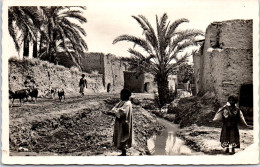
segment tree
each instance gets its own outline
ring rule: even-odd
[[[85,7],[72,7],[57,6],[53,7],[40,7],[41,11],[45,20],[42,26],[41,31],[43,32],[40,41],[40,57],[44,56],[49,58],[49,61],[55,63],[55,55],[59,52],[64,52],[68,54],[72,58],[75,63],[79,64],[80,58],[83,53],[87,50],[87,45],[84,40],[82,36],[86,36],[86,32],[81,26],[76,23],[82,24],[87,22],[86,18],[82,15],[82,11],[77,9],[79,8],[85,10]]]
[[[15,46],[16,50],[19,52],[21,48],[20,45],[24,44],[23,45],[23,56],[28,58],[29,54],[29,43],[31,42],[35,42],[37,39],[37,33],[39,30],[39,17],[40,17],[37,13],[37,7],[29,7],[13,6],[8,8],[8,27],[9,33],[13,39]],[[19,37],[19,30],[21,35]]]
[[[16,6],[8,8],[8,25],[9,33],[13,39],[17,51],[19,52],[21,44],[23,44],[23,53],[24,57],[29,57],[29,43],[32,42],[33,44],[33,57],[43,58],[43,57],[47,58],[51,62],[55,63],[55,57],[58,52],[64,52],[68,54],[72,59],[75,63],[79,65],[79,61],[81,56],[87,49],[87,45],[82,37],[87,35],[86,34],[85,30],[79,25],[87,22],[86,18],[82,14],[82,10],[85,10],[85,7],[68,7],[64,6],[46,7],[24,7]],[[21,34],[19,37],[19,30]],[[40,44],[38,49],[38,43]]]
[[[178,65],[185,61],[190,54],[184,52],[188,47],[196,45],[195,37],[204,35],[205,34],[201,31],[193,29],[189,30],[176,30],[179,25],[183,23],[188,22],[188,20],[183,18],[175,21],[171,23],[167,21],[168,17],[166,13],[159,19],[156,15],[156,33],[147,18],[142,15],[132,16],[139,24],[143,30],[144,38],[140,38],[135,36],[129,35],[122,35],[114,39],[113,44],[122,41],[126,41],[134,43],[134,48],[136,45],[143,50],[143,53],[133,48],[129,48],[128,51],[133,57],[133,60],[135,60],[137,65],[143,70],[149,72],[154,75],[157,82],[159,96],[160,106],[162,106],[166,103],[168,103],[169,90],[168,85],[168,76],[172,74]],[[194,50],[191,54],[192,54],[196,51]]]
[[[178,77],[178,81],[181,82],[186,83],[188,81],[192,82],[191,83],[193,82],[193,78],[194,70],[192,65],[185,63],[181,63],[183,64],[179,64],[181,65],[179,66],[177,75]]]

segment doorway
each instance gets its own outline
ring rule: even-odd
[[[148,82],[147,81],[144,85],[144,90],[145,92],[149,92],[150,83]]]
[[[111,86],[111,84],[109,82],[107,85],[107,92],[110,92]]]
[[[239,94],[239,106],[242,111],[245,118],[248,124],[253,124],[253,84],[246,84],[241,86]]]

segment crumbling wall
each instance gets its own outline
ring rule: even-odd
[[[252,59],[253,59],[252,49],[241,49],[227,48],[223,50],[221,51],[223,52],[213,52],[211,56],[212,62],[211,67],[212,65],[212,73],[211,73],[213,80],[214,92],[216,92],[216,95],[220,103],[224,104],[227,100],[228,96],[233,95],[231,94],[239,96],[240,87],[245,84],[252,84],[253,82],[253,63]]]
[[[125,71],[127,67],[127,64],[120,59],[115,56],[111,54],[104,55],[106,54],[103,53],[89,53],[84,55],[81,62],[83,67],[83,71],[90,73],[97,72],[100,74],[103,74],[103,85],[104,91],[111,92],[120,92],[124,85],[124,76],[123,71]]]
[[[109,54],[108,54],[104,56],[104,85],[108,93],[109,92],[119,92],[123,89],[124,85],[124,75],[123,71],[125,71],[127,67],[126,63],[121,60],[113,55]],[[110,89],[109,91],[107,90]]]
[[[199,55],[194,56],[195,72],[195,76],[200,79],[195,82],[197,87],[196,89],[203,94],[209,91],[213,91],[216,95],[218,100],[222,104],[226,101],[228,96],[232,94],[239,95],[239,90],[241,85],[253,83],[253,79],[252,75],[253,71],[252,64],[253,55],[252,50],[252,30],[252,20],[231,20],[229,21],[219,22],[215,22],[209,25],[206,31],[204,46],[202,55],[198,56]]]
[[[124,88],[126,88],[130,90],[135,93],[151,93],[156,92],[158,91],[157,84],[153,75],[149,73],[142,73],[142,74],[132,71],[124,71]],[[176,75],[170,75],[168,78],[169,89],[175,92],[176,86],[178,84]]]
[[[25,60],[10,59],[8,64],[9,84],[9,89],[13,91],[26,88],[26,84],[24,82],[29,79],[35,82],[35,86],[39,89],[39,96],[42,97],[47,96],[52,88],[64,88],[66,95],[70,96],[79,95],[79,81],[81,77],[82,72],[78,71],[75,69],[70,69],[63,66],[53,64],[46,61],[42,61],[37,59],[23,59]],[[87,74],[86,77],[88,83],[88,88],[86,89],[86,93],[97,92],[103,92],[102,75],[100,74]]]
[[[201,60],[200,62],[201,57],[201,53],[199,52],[195,53],[193,56],[193,60],[194,74],[194,78],[195,90],[195,94],[198,94],[199,93],[200,77],[200,64]]]
[[[102,53],[87,53],[81,58],[82,70],[85,72],[89,73],[98,72],[100,74],[104,74],[104,54]]]

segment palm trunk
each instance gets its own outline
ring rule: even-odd
[[[159,96],[159,107],[163,107],[165,104],[169,102],[168,98],[169,94],[168,81],[167,77],[161,76],[160,75],[157,79],[158,92]]]
[[[23,53],[23,57],[29,57],[29,41],[27,35],[25,34],[24,40],[23,45],[24,43]]]
[[[33,42],[33,58],[37,58],[37,40]]]
[[[43,41],[43,37],[44,36],[40,35],[40,40],[39,51],[39,55],[43,54],[42,53],[42,49]]]

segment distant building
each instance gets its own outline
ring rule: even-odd
[[[128,64],[115,56],[111,54],[106,55],[102,53],[87,53],[82,57],[81,62],[82,66],[82,70],[87,73],[95,73],[102,74],[103,76],[103,85],[106,92],[120,92],[122,88],[123,90],[124,84],[124,76],[123,71],[127,70],[127,68]]]
[[[145,93],[145,92],[149,93],[156,92],[158,91],[157,86],[155,79],[153,75],[148,73],[144,73],[140,74],[132,71],[124,71],[124,88],[126,88],[130,90],[135,93]],[[172,75],[168,77],[169,85],[169,89],[174,91],[176,89],[177,81],[177,77],[176,75]]]

